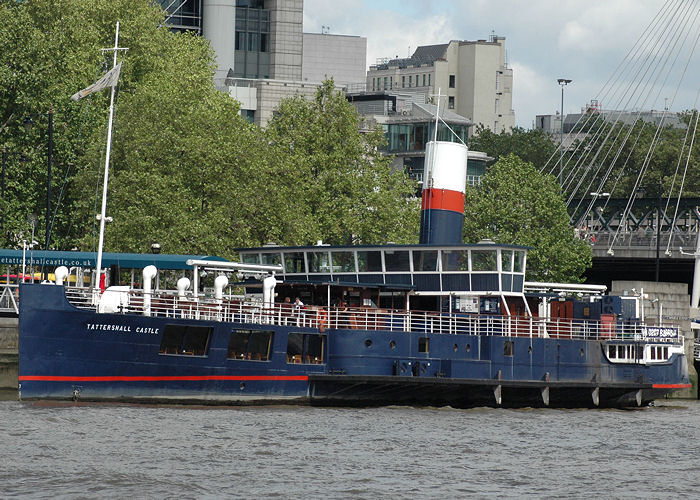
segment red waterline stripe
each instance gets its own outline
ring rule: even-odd
[[[182,376],[58,376],[36,375],[21,375],[17,378],[21,381],[49,381],[62,382],[66,381],[81,382],[115,382],[113,381],[128,382],[161,381],[211,381],[219,380],[236,381],[308,381],[308,376],[304,375],[294,376],[244,376],[222,375]]]
[[[651,386],[655,389],[676,389],[691,388],[693,384],[654,384]]]
[[[422,210],[435,209],[449,210],[463,214],[464,210],[465,194],[461,192],[452,190],[431,188],[423,191],[422,196]]]

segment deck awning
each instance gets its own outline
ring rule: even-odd
[[[0,249],[0,265],[22,266],[23,261],[28,266],[47,266],[51,268],[59,266],[91,268],[96,265],[97,252],[26,250],[23,257],[23,250],[7,249]],[[102,262],[103,267],[109,267],[116,264],[123,269],[141,269],[149,265],[154,265],[159,269],[182,270],[194,268],[186,262],[190,259],[226,262],[226,259],[217,256],[197,255],[153,254],[123,253],[113,253],[108,252],[103,253]]]

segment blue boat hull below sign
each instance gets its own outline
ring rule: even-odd
[[[676,389],[689,387],[685,357],[677,343],[665,339],[601,336],[597,338],[584,338],[552,331],[548,336],[534,336],[525,324],[514,326],[483,315],[411,314],[372,315],[333,310],[320,314],[302,313],[280,307],[267,311],[242,304],[191,309],[191,303],[161,304],[148,316],[130,311],[103,313],[73,305],[66,298],[66,288],[53,285],[21,285],[19,382],[21,399],[42,399],[230,404],[303,403],[322,405],[449,405],[454,407],[493,406],[619,407],[643,405]],[[469,320],[457,329],[447,323]],[[78,295],[73,291],[68,295],[75,304]],[[653,347],[655,360],[645,355]]]

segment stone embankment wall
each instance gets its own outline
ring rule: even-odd
[[[0,317],[0,390],[5,389],[17,389],[18,363],[18,319],[10,317]]]
[[[688,285],[684,283],[675,283],[640,281],[612,281],[612,293],[634,295],[643,293],[646,298],[643,299],[645,321],[649,324],[657,324],[660,314],[662,323],[678,326],[685,339],[686,358],[691,381],[694,386],[690,389],[676,392],[674,397],[681,398],[698,398],[698,374],[694,367],[693,348],[694,336],[690,326],[690,297],[688,293]]]

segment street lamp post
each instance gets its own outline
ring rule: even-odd
[[[559,78],[557,81],[561,88],[561,104],[560,127],[560,154],[559,175],[559,179],[560,185],[563,185],[563,133],[564,111],[564,87],[573,81],[570,79]]]
[[[659,180],[658,190],[657,207],[657,224],[656,247],[655,270],[655,281],[659,283],[660,273],[660,239],[661,217],[662,195],[662,190],[663,188],[661,180]]]
[[[7,151],[5,146],[3,146],[2,151],[2,168],[0,182],[0,187],[1,199],[4,204],[5,198],[5,172],[7,156]],[[3,207],[2,213],[0,215],[0,242],[4,237],[4,225],[5,215],[6,209]]]
[[[48,113],[48,141],[47,164],[47,183],[46,210],[45,250],[49,250],[50,237],[51,231],[51,184],[52,166],[53,144],[53,107],[51,107]]]

